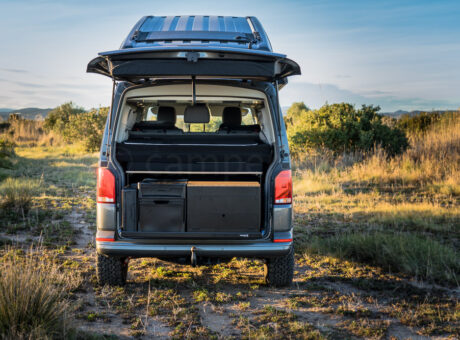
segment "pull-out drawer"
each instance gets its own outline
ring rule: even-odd
[[[185,232],[185,200],[181,198],[155,197],[157,198],[145,198],[139,199],[139,210],[138,231],[143,232]]]
[[[181,180],[169,181],[153,179],[146,179],[138,183],[138,195],[139,199],[161,197],[168,197],[185,198],[186,192],[186,188],[187,180]]]

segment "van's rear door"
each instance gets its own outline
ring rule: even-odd
[[[175,46],[170,48],[163,46],[132,48],[100,53],[98,57],[90,61],[87,68],[87,72],[102,74],[117,80],[129,81],[135,83],[147,78],[160,78],[190,76],[216,78],[254,79],[272,81],[300,74],[300,68],[298,64],[282,55],[268,51],[234,48],[194,46]]]

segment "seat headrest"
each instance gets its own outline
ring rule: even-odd
[[[242,121],[242,117],[241,110],[239,107],[225,107],[222,114],[222,123],[228,126],[240,126]]]
[[[189,106],[185,109],[184,116],[184,122],[187,123],[203,123],[201,124],[209,123],[210,119],[210,113],[208,107],[204,104],[196,104],[193,106]]]
[[[163,123],[168,123],[172,125],[175,125],[176,121],[176,115],[174,107],[166,106],[161,106],[158,108],[157,121]]]

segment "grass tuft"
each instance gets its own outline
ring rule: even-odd
[[[65,338],[69,331],[69,305],[66,298],[67,293],[73,286],[73,277],[60,270],[59,266],[53,261],[43,258],[44,251],[39,247],[30,249],[27,253],[9,248],[6,254],[1,258],[0,269],[0,338],[11,339],[38,339]]]

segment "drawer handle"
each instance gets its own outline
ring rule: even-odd
[[[168,204],[170,201],[168,200],[154,200],[154,203],[160,205]]]

